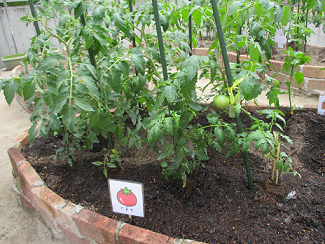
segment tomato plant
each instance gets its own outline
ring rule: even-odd
[[[118,202],[125,206],[130,207],[136,205],[137,201],[137,199],[133,192],[129,189],[126,187],[122,189],[117,193],[117,198]]]
[[[245,133],[237,134],[239,125],[222,121],[220,114],[214,111],[207,113],[208,125],[193,124],[193,120],[201,113],[207,111],[209,105],[203,105],[213,94],[230,94],[214,96],[214,105],[224,110],[230,104],[228,113],[231,118],[237,118],[242,109],[241,104],[242,100],[252,100],[258,97],[264,89],[269,89],[270,104],[277,104],[278,85],[268,75],[263,81],[256,73],[265,74],[268,69],[269,50],[273,43],[272,38],[277,27],[286,22],[288,9],[268,0],[258,1],[217,1],[222,21],[221,26],[229,49],[240,52],[241,48],[246,47],[250,60],[238,60],[237,65],[232,65],[230,72],[236,83],[228,85],[221,56],[222,52],[218,37],[212,42],[207,58],[195,55],[188,57],[191,52],[189,45],[188,20],[192,18],[198,32],[204,33],[204,26],[208,26],[205,32],[213,34],[217,26],[214,22],[212,7],[205,1],[186,1],[179,5],[174,2],[158,4],[159,20],[164,37],[163,45],[158,39],[156,31],[147,31],[155,26],[152,2],[144,2],[131,13],[125,1],[105,0],[86,1],[74,0],[41,0],[38,7],[39,12],[36,18],[28,15],[20,19],[27,24],[38,22],[42,27],[42,35],[33,37],[25,61],[26,71],[28,65],[34,68],[24,77],[17,77],[0,81],[7,102],[11,103],[16,92],[35,105],[35,110],[31,116],[32,126],[29,131],[31,145],[34,141],[39,127],[41,136],[46,137],[52,133],[63,135],[62,146],[56,152],[66,158],[69,164],[73,163],[73,150],[93,149],[93,143],[100,143],[99,138],[114,138],[115,146],[110,143],[108,152],[102,161],[95,162],[107,175],[107,167],[122,166],[117,152],[122,144],[139,149],[145,143],[157,152],[165,178],[181,178],[185,187],[187,178],[197,166],[204,166],[205,161],[209,159],[208,146],[213,146],[221,153],[225,144],[226,158],[240,151],[248,151],[249,141]],[[199,97],[198,92],[198,81],[203,78],[209,81],[200,91],[212,86],[212,93],[206,97]],[[163,66],[161,46],[166,57],[164,64],[174,68],[167,71],[159,69]],[[56,39],[64,49],[54,52],[52,38]],[[138,46],[130,49],[122,42],[134,40]],[[138,133],[141,130],[146,130],[149,136],[142,141]],[[57,26],[51,27],[47,23],[56,18]],[[242,28],[248,30],[250,36],[246,36],[241,33]],[[197,36],[193,35],[193,43],[197,45]],[[127,126],[126,120],[131,120],[132,126]],[[250,135],[249,140],[256,139]]]

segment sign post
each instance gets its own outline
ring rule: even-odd
[[[110,196],[113,212],[141,217],[145,217],[144,216],[143,184],[142,183],[123,181],[122,180],[108,179],[108,181]]]
[[[325,96],[320,96],[319,99],[318,110],[318,114],[323,115],[325,115]]]

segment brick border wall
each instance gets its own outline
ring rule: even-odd
[[[27,132],[25,132],[16,139],[17,143],[15,147],[9,149],[8,154],[13,168],[14,188],[15,195],[20,205],[29,212],[38,217],[43,221],[52,232],[56,239],[67,240],[73,243],[84,244],[102,243],[119,244],[198,244],[202,242],[189,240],[172,238],[168,236],[157,233],[108,218],[91,211],[87,210],[82,207],[64,199],[49,189],[31,165],[20,152],[20,148],[25,146],[29,142]]]
[[[293,88],[302,93],[310,96],[325,95],[325,70],[321,70],[324,66],[300,65],[297,70],[301,72],[305,75],[305,81],[298,87],[296,83],[293,83]],[[271,65],[269,68],[269,75],[274,75],[275,71],[279,70],[283,68],[284,61],[270,60],[269,61]],[[198,48],[193,50],[193,54],[200,56],[208,56],[208,48]],[[281,74],[276,77],[280,84],[280,88],[287,89],[287,87],[284,83],[286,74]],[[234,52],[228,52],[228,57],[230,62],[236,62],[237,58],[237,54]],[[241,60],[249,59],[249,56],[245,55],[241,55]]]

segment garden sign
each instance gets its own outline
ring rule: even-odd
[[[325,96],[320,96],[319,98],[318,113],[318,114],[325,115]]]
[[[144,211],[143,190],[143,184],[141,183],[131,182],[119,180],[109,179],[108,180],[110,196],[113,212],[141,217],[144,217]]]

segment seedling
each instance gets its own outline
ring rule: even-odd
[[[294,51],[290,46],[287,51],[283,50],[287,55],[285,59],[283,68],[285,72],[289,75],[289,81],[284,82],[288,87],[288,91],[290,106],[291,114],[295,108],[295,105],[293,108],[292,101],[292,94],[293,96],[292,87],[292,83],[294,79],[299,87],[300,86],[304,80],[304,76],[302,72],[297,71],[298,66],[301,65],[305,64],[307,62],[309,65],[310,57],[305,54],[306,53],[298,52]]]
[[[119,168],[123,169],[123,167],[120,162],[121,161],[119,157],[120,152],[114,149],[110,150],[109,150],[105,148],[102,150],[107,151],[107,152],[104,157],[104,159],[102,162],[98,161],[91,163],[97,166],[103,166],[103,173],[107,179],[107,168],[116,168],[121,167]]]

